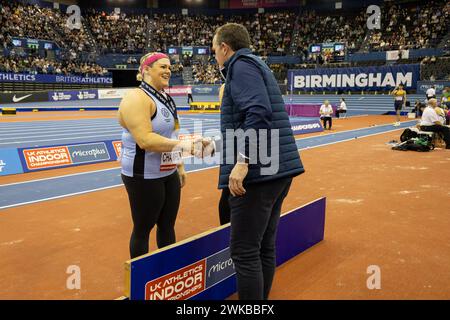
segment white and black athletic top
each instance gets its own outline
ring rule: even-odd
[[[140,148],[128,130],[124,128],[122,135],[122,140],[121,171],[124,176],[148,179],[155,179],[165,177],[171,175],[177,168],[177,164],[182,162],[182,156],[180,151],[159,153],[146,151]],[[143,81],[140,87],[155,103],[156,107],[156,111],[150,120],[152,124],[153,132],[170,139],[178,139],[178,130],[174,127],[177,120],[176,108],[175,104],[170,96],[162,94]]]
[[[333,109],[331,105],[329,104],[328,106],[324,104],[322,104],[320,108],[320,111],[318,112],[322,113],[320,112],[329,113],[325,115],[323,114],[321,114],[321,118],[327,117],[331,117],[333,112]]]

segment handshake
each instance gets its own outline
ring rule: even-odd
[[[214,156],[216,150],[216,146],[215,142],[212,138],[208,137],[200,137],[200,138],[185,140],[181,141],[179,145],[181,147],[183,154],[187,154],[192,155],[198,158],[203,158],[209,156]]]

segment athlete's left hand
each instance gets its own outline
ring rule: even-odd
[[[186,183],[187,175],[185,170],[184,167],[182,168],[179,167],[178,170],[178,176],[179,174],[181,188],[183,188]]]

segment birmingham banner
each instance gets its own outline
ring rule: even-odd
[[[420,64],[411,64],[409,65],[397,65],[389,66],[367,67],[337,68],[327,68],[288,70],[288,86],[291,91],[334,91],[339,90],[350,91],[373,90],[388,90],[392,89],[400,84],[404,85],[406,89],[416,89],[418,81],[420,77]]]

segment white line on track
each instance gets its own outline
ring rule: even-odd
[[[99,188],[82,191],[74,193],[66,194],[47,198],[30,201],[19,203],[14,204],[1,207],[0,206],[0,210],[19,206],[24,205],[32,204],[41,202],[46,201],[52,200],[73,196],[89,193],[99,191],[113,188],[118,187],[124,185],[122,184],[119,184],[115,185]]]
[[[105,187],[92,189],[78,192],[65,194],[36,200],[17,203],[11,205],[1,206],[0,210],[5,209],[26,205],[47,201],[54,200],[67,197],[80,195],[109,189],[123,186],[123,182],[119,184],[113,185]],[[192,173],[211,169],[220,167],[217,164],[216,166],[204,168],[193,170],[188,171],[187,173]],[[115,169],[118,169],[118,167],[114,168],[103,170],[92,171],[81,173],[82,174],[89,174],[93,172],[104,171]],[[31,180],[28,182],[46,180],[53,178],[44,178],[46,179]],[[78,175],[77,174],[73,174],[71,175],[65,175],[68,176]],[[64,175],[59,177],[65,177]],[[21,184],[19,183],[13,183],[16,184]],[[2,185],[5,186],[7,185]]]
[[[111,168],[82,172],[78,173],[69,174],[58,176],[56,176],[45,178],[30,180],[20,182],[16,182],[7,184],[0,185],[0,188],[14,185],[31,183],[41,181],[43,181],[55,179],[69,177],[77,176],[87,174],[99,172],[104,172],[114,170],[120,168],[120,166],[119,166]]]
[[[85,139],[89,138],[106,137],[104,136],[114,139],[120,138],[120,134],[116,135],[118,136],[112,136],[111,134],[97,135],[99,134],[92,136],[82,136],[74,137],[62,138],[50,139],[46,139],[27,141],[13,141],[6,143],[0,143],[0,145],[10,144],[19,143],[30,143],[39,142],[56,141],[69,140],[81,138]],[[87,144],[90,141],[86,141]]]
[[[338,135],[336,134],[348,133],[352,132],[365,130],[375,128],[374,126],[370,127],[363,128],[357,129],[355,129],[343,131],[331,133],[325,136]],[[299,138],[295,140],[297,141],[306,140],[315,138],[320,137],[324,137],[325,135],[320,136],[320,135],[318,136],[314,136],[303,138]],[[392,124],[384,124],[380,125],[375,126],[377,127],[381,127],[392,126]],[[400,123],[404,123],[411,122],[413,121],[403,121]],[[405,129],[403,128],[396,128],[398,129],[394,129],[394,130]],[[385,131],[381,133],[387,132],[391,132],[389,131]],[[366,136],[365,134],[364,137]]]
[[[61,132],[61,129],[65,130],[70,128],[54,128],[49,127],[48,129],[43,128],[41,129],[26,129],[26,133],[24,129],[23,129],[13,132],[15,130],[7,130],[8,133],[3,133],[0,131],[2,137],[7,136],[13,136],[18,137],[16,136],[24,135],[23,136],[33,132],[39,133],[42,132],[48,133],[48,134]],[[95,132],[102,132],[107,131],[109,130],[104,130],[110,128],[116,130],[121,130],[121,127],[120,127],[116,125],[108,125],[110,126],[106,126],[80,127],[72,127],[74,128],[76,132],[71,134],[75,134],[83,132],[87,130],[91,130],[95,128],[98,129],[102,129],[100,130]],[[70,130],[74,130],[71,127]]]
[[[104,133],[109,132],[114,133],[121,132],[121,130],[115,129],[113,130],[102,130],[101,133]],[[61,133],[57,135],[60,136],[71,136],[79,134],[80,133]],[[97,131],[89,131],[81,133],[81,135],[88,134],[93,134],[100,133]],[[41,138],[46,137],[49,135],[35,135],[37,136],[33,136],[33,138]],[[16,139],[16,136],[15,138],[1,139],[4,140],[9,140]],[[54,136],[55,135],[51,135],[49,136]],[[4,144],[5,143],[0,143],[0,144]]]
[[[27,138],[28,137],[21,137],[17,135],[13,138],[1,139],[4,140],[10,140],[7,142],[0,142],[0,145],[14,144],[23,143],[21,144],[29,143],[53,141],[77,139],[84,139],[100,137],[111,137],[111,139],[115,139],[121,136],[122,128],[118,127],[120,128],[109,130],[94,131],[82,132],[80,136],[80,132],[72,133],[58,133],[57,136],[70,136],[65,138],[47,139],[31,140],[22,140]],[[188,131],[193,131],[197,128],[201,128],[203,132],[210,129],[219,130],[218,126],[210,125],[203,125],[201,126],[186,126],[181,129]],[[40,135],[36,136],[33,136],[33,138],[42,138],[50,136],[48,135]],[[106,132],[111,132],[108,134],[98,134],[100,133],[104,133]],[[96,133],[94,135],[88,135],[88,134]],[[51,137],[56,136],[54,135],[50,135]],[[19,141],[17,139],[23,139]]]
[[[300,151],[311,149],[319,147],[326,146],[343,142],[352,141],[364,138],[378,135],[388,133],[395,131],[402,130],[406,128],[397,128],[391,130],[380,132],[372,134],[365,135],[357,138],[350,138],[328,143],[319,144],[314,146],[297,149]]]

